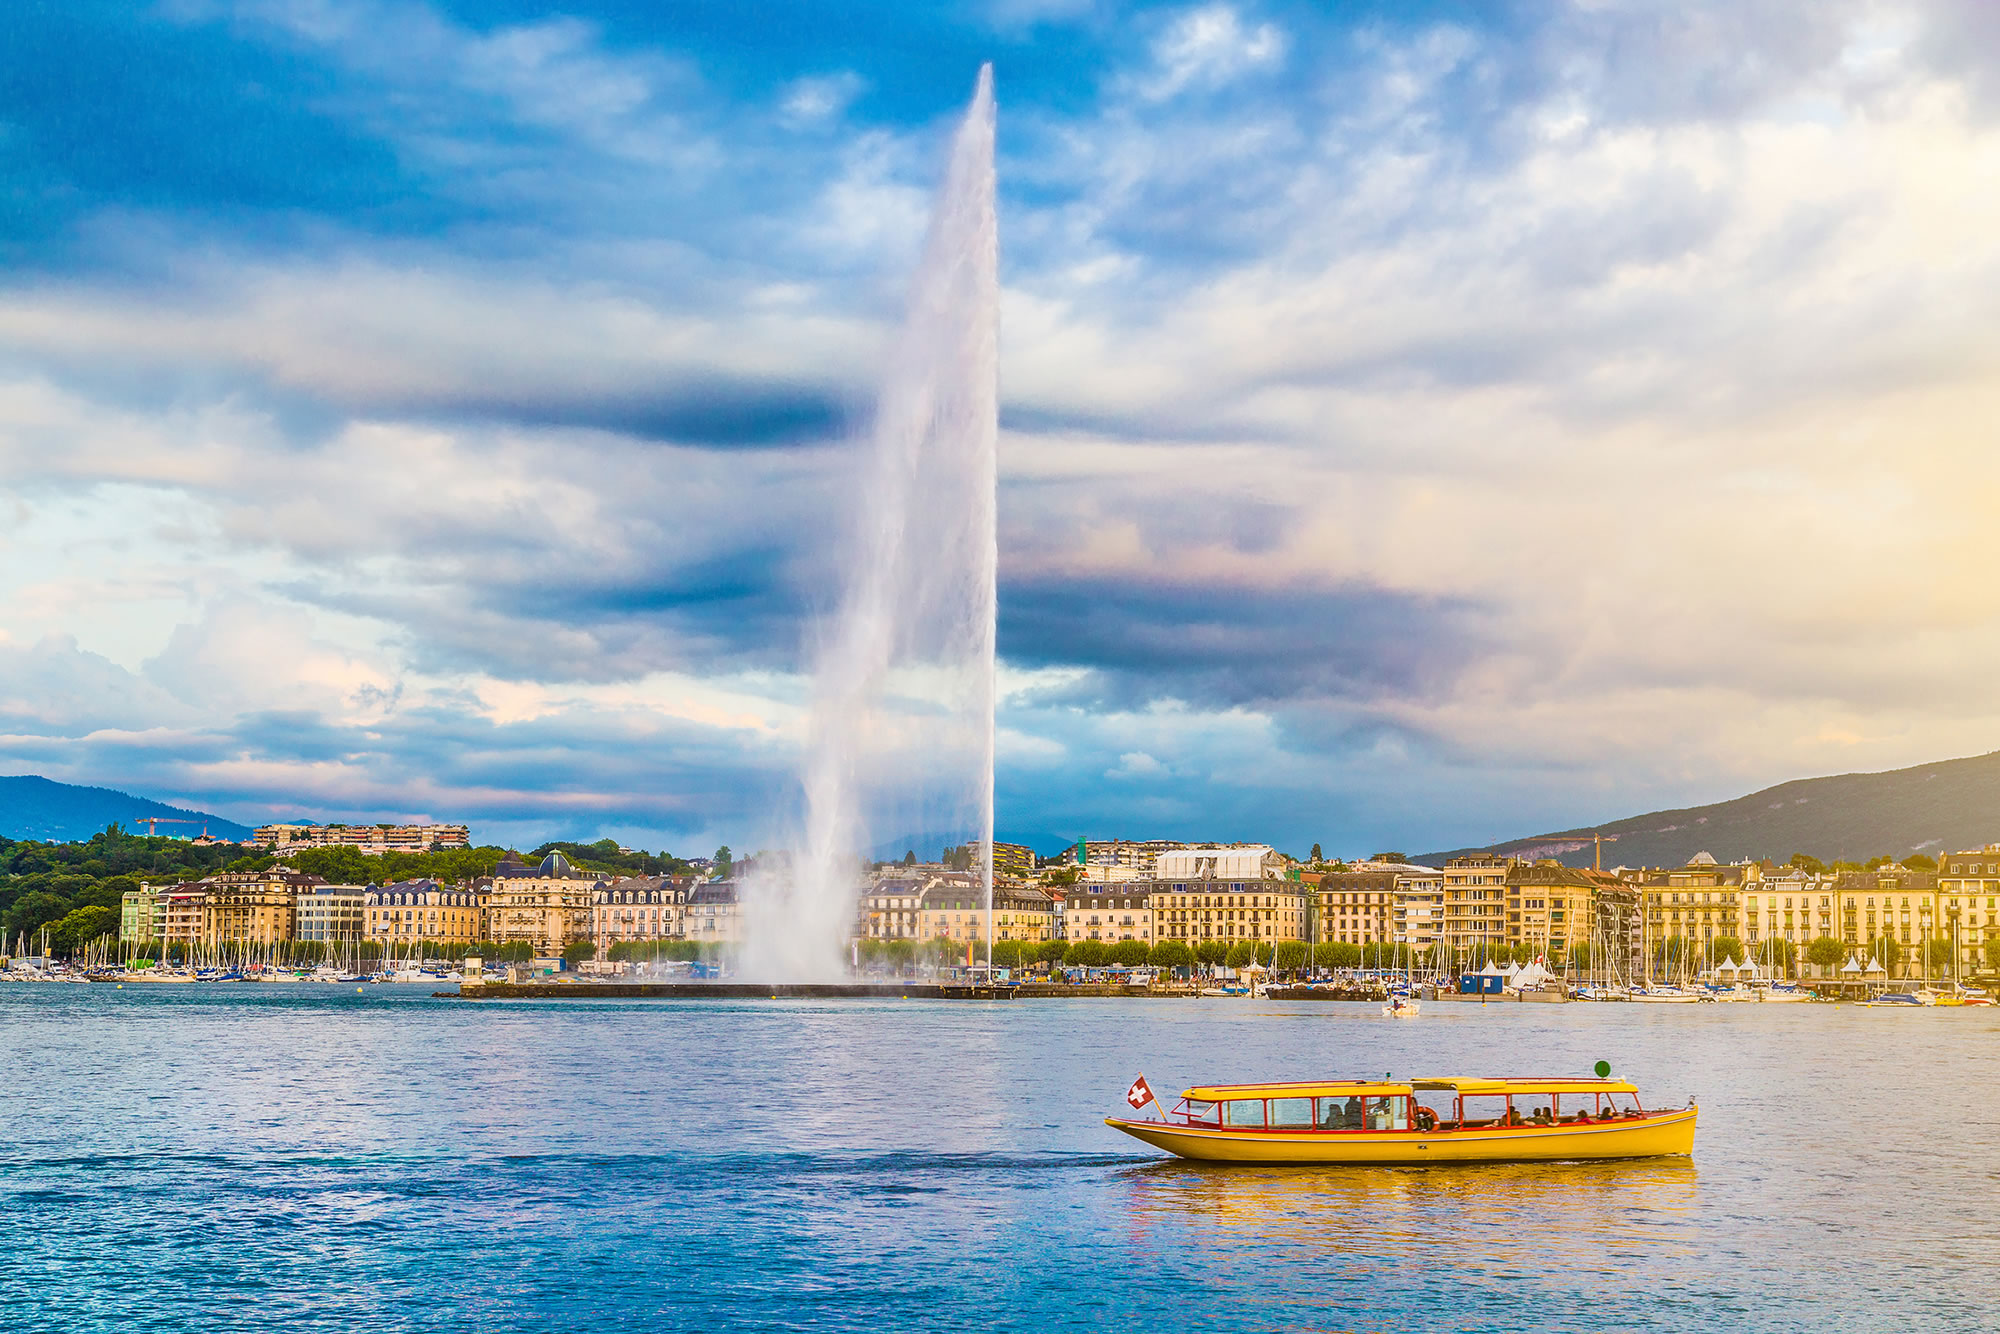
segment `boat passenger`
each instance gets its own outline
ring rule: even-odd
[[[1357,1130],[1363,1128],[1363,1112],[1361,1100],[1357,1095],[1351,1095],[1343,1108],[1343,1120],[1344,1128]]]

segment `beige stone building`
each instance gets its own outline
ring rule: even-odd
[[[385,954],[402,954],[413,944],[469,944],[485,940],[484,890],[448,886],[427,878],[375,886],[364,892],[364,938],[384,946]]]
[[[1746,888],[1761,881],[1761,867],[1754,863],[1722,865],[1704,851],[1682,868],[1645,874],[1642,887],[1645,898],[1646,951],[1649,958],[1660,942],[1677,937],[1687,941],[1691,957],[1705,962],[1715,940],[1726,938],[1744,939],[1743,907]]]
[[[1955,941],[1961,975],[1989,971],[1984,952],[1985,941],[2000,935],[2000,844],[1989,844],[1980,849],[1946,854],[1939,858],[1937,898],[1939,933]]]
[[[878,877],[865,888],[858,902],[857,935],[864,938],[881,939],[917,939],[920,934],[919,924],[923,895],[929,883],[928,877],[905,874]]]
[[[1066,889],[1061,916],[1062,938],[1069,941],[1093,940],[1114,943],[1135,939],[1150,946],[1155,939],[1153,883],[1141,881],[1085,881]]]
[[[744,926],[738,881],[723,880],[696,884],[687,895],[683,916],[685,939],[715,944],[736,944],[744,939]]]
[[[1305,885],[1290,880],[1181,880],[1156,883],[1150,900],[1156,940],[1175,940],[1194,945],[1208,940],[1268,942],[1305,939],[1308,900]]]
[[[578,870],[559,852],[553,852],[534,868],[512,857],[499,865],[492,880],[488,908],[488,938],[498,944],[525,943],[539,956],[557,955],[568,941],[592,937],[592,908],[596,892],[605,882],[598,877]]]

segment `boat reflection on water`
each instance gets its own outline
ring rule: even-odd
[[[1189,1239],[1190,1230],[1208,1246],[1283,1244],[1301,1257],[1348,1258],[1365,1267],[1386,1257],[1405,1256],[1460,1268],[1518,1265],[1529,1274],[1604,1267],[1608,1252],[1645,1252],[1648,1261],[1697,1254],[1698,1170],[1687,1157],[1579,1163],[1522,1163],[1464,1167],[1251,1167],[1168,1160],[1133,1167],[1120,1175],[1131,1225],[1146,1240]]]

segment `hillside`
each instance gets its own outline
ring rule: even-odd
[[[1593,853],[1589,835],[1619,836],[1603,846],[1603,865],[1668,866],[1685,864],[1696,852],[1708,851],[1720,861],[1767,858],[1781,861],[1800,851],[1827,860],[1862,861],[1874,856],[1975,848],[2000,840],[2000,752],[1885,772],[1794,780],[1734,800],[1693,808],[1659,811],[1578,830],[1539,835],[1494,845],[1427,854],[1413,859],[1436,867],[1446,858],[1480,852],[1529,857],[1556,857],[1570,866],[1590,866]]]
[[[0,777],[0,837],[58,842],[86,840],[116,821],[130,830],[145,832],[135,821],[144,817],[193,822],[158,825],[159,833],[192,838],[205,829],[214,837],[241,841],[249,839],[255,832],[249,827],[203,812],[188,810],[111,789],[63,784],[37,776]]]

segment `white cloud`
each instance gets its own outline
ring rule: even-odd
[[[1276,65],[1284,56],[1287,44],[1283,32],[1269,22],[1247,27],[1234,7],[1226,4],[1212,4],[1180,13],[1151,44],[1154,69],[1138,88],[1147,100],[1162,101],[1190,88],[1212,88],[1226,84],[1251,71]]]

